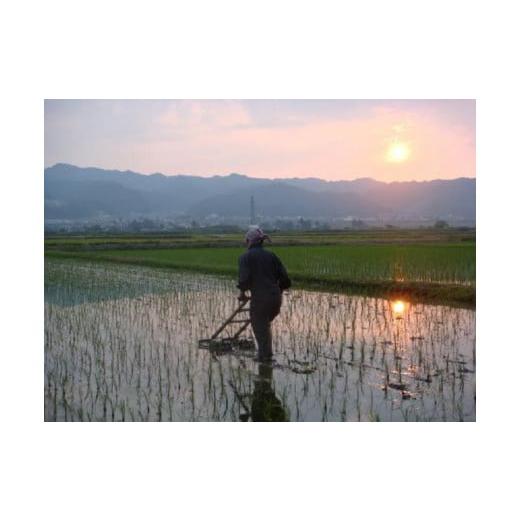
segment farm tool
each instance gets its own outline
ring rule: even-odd
[[[250,338],[239,337],[246,331],[251,322],[248,314],[250,309],[247,305],[250,300],[249,296],[241,301],[239,305],[233,312],[229,318],[225,320],[222,324],[210,338],[198,340],[199,348],[207,349],[214,352],[228,352],[236,348],[243,350],[250,350],[255,348],[254,341]],[[233,333],[234,324],[239,324],[238,330]],[[244,319],[241,315],[246,316]]]

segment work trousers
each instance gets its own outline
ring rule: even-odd
[[[250,311],[251,324],[258,346],[258,354],[259,358],[268,358],[272,357],[272,342],[271,323],[275,317],[279,314],[282,301],[281,292],[274,293],[274,292],[259,296],[254,295],[251,300]]]

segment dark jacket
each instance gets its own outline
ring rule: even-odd
[[[274,294],[279,293],[291,286],[291,282],[288,276],[285,268],[278,257],[270,251],[266,250],[259,244],[250,247],[247,252],[241,255],[239,259],[239,279],[237,287],[242,290],[251,290],[252,298],[257,298]]]

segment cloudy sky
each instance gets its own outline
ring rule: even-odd
[[[187,174],[206,176],[236,172],[251,176],[267,178],[288,177],[316,177],[331,180],[371,177],[382,181],[405,180],[423,180],[475,176],[475,102],[466,100],[421,101],[291,100],[46,100],[45,105],[45,166],[60,162],[111,169],[130,170],[142,173]]]

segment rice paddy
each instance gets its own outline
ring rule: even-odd
[[[475,311],[468,309],[363,296],[293,289],[285,295],[281,313],[273,324],[273,340],[276,362],[271,367],[253,361],[253,351],[236,349],[222,354],[198,348],[198,339],[207,338],[236,306],[236,288],[228,277],[139,266],[45,259],[45,417],[46,421],[239,421],[262,420],[317,421],[475,421]]]
[[[277,246],[272,249],[280,257],[298,286],[304,288],[321,288],[336,291],[355,290],[359,292],[386,295],[406,294],[408,299],[474,305],[475,299],[475,243],[441,243],[437,244],[380,244],[309,246]],[[109,262],[179,269],[236,276],[237,260],[244,247],[200,247],[190,248],[115,249],[80,252],[53,251],[46,254],[56,257],[71,257]]]

